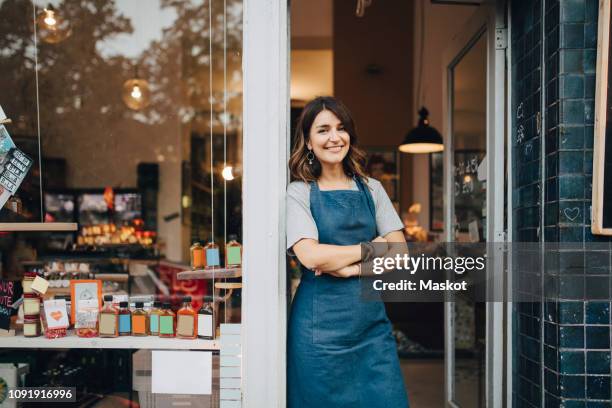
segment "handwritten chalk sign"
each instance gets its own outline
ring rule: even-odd
[[[599,0],[599,21],[596,80],[595,113],[595,127],[593,159],[592,210],[592,234],[612,235],[612,93],[610,89],[612,85],[612,68],[610,64],[610,47],[612,46],[610,25],[611,5],[610,0]]]
[[[0,329],[10,330],[10,318],[12,311],[12,306],[16,290],[14,282],[0,279]]]

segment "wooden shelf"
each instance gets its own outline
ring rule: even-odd
[[[161,338],[154,336],[141,337],[125,336],[114,338],[81,338],[74,335],[56,339],[48,339],[43,336],[39,337],[29,338],[24,337],[20,332],[16,336],[0,337],[0,348],[25,348],[48,349],[70,349],[74,348],[83,349],[133,349],[188,350],[219,350],[219,340],[213,340],[169,338]]]
[[[45,223],[41,222],[35,223],[18,222],[16,223],[0,223],[0,232],[6,232],[21,231],[25,232],[29,231],[36,232],[40,232],[44,231],[51,232],[55,231],[62,232],[66,232],[77,231],[78,227],[78,223]]]
[[[220,268],[216,269],[212,269],[192,270],[180,272],[177,273],[177,280],[187,280],[196,279],[206,280],[219,279],[234,278],[242,276],[242,268]]]

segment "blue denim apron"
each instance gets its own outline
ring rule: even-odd
[[[327,274],[316,277],[312,271],[302,267],[302,278],[293,301],[290,317],[288,335],[287,365],[288,403],[289,408],[313,407],[318,408],[405,408],[409,406],[391,327],[382,302],[366,302],[361,300],[360,283],[358,278],[337,278]],[[320,244],[351,245],[374,239],[377,235],[374,203],[368,188],[357,178],[358,191],[348,190],[320,191],[316,182],[311,183],[310,196],[310,209],[318,229]]]

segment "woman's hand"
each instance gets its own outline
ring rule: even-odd
[[[324,272],[320,270],[314,270],[315,276],[319,276],[325,273],[335,277],[342,278],[347,278],[361,275],[360,274],[360,264],[353,264],[348,266],[347,266],[335,271]]]

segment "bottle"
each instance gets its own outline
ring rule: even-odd
[[[205,250],[205,255],[206,269],[218,268],[220,265],[219,246],[211,240],[206,245],[204,248]]]
[[[122,301],[124,302],[120,302],[119,317],[119,335],[122,336],[131,335],[131,314],[130,310],[128,306],[129,303],[126,301]]]
[[[226,243],[225,254],[225,268],[237,268],[241,267],[242,248],[241,244],[237,242],[237,237],[235,234],[231,234],[228,236],[229,242]]]
[[[118,337],[119,333],[119,311],[114,307],[112,303],[113,299],[113,295],[105,295],[103,299],[104,299],[104,304],[102,309],[99,314],[99,337]]]
[[[169,303],[163,303],[162,310],[159,319],[159,337],[175,337],[175,315],[172,311]]]
[[[187,296],[183,298],[183,303],[182,308],[178,310],[177,315],[177,337],[187,339],[192,339],[196,338],[197,334],[197,314],[195,310],[191,307],[191,296]]]
[[[193,270],[201,269],[206,266],[206,253],[204,248],[199,242],[195,242],[190,248],[191,262],[191,266]]]
[[[204,303],[198,312],[197,329],[198,337],[202,339],[206,339],[210,340],[214,339],[214,330],[215,326],[214,313],[210,303]]]
[[[133,336],[148,336],[148,315],[144,308],[144,302],[135,302],[135,309],[133,310],[131,315],[132,317],[131,327]]]
[[[159,319],[162,312],[161,307],[161,302],[155,301],[152,308],[149,312],[149,334],[155,336],[159,336]]]

